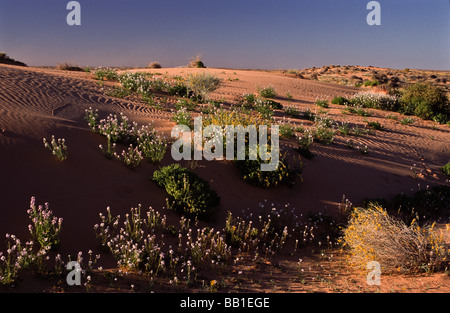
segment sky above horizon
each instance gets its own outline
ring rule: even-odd
[[[408,68],[450,70],[450,0],[381,0],[381,26],[369,26],[365,20],[369,12],[366,7],[369,0],[166,0],[162,1],[114,0],[79,0],[81,7],[81,26],[69,26],[66,22],[68,0],[0,0],[0,51],[4,51],[11,57],[33,66],[49,66],[64,62],[69,62],[83,66],[119,66],[142,67],[156,61],[164,67],[173,67],[186,65],[191,57],[200,55],[207,66],[227,68],[296,69],[335,64],[388,67],[401,69]]]

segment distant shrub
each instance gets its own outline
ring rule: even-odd
[[[197,55],[196,57],[192,58],[188,64],[188,67],[191,68],[206,68],[205,64],[204,63],[201,58],[201,56]]]
[[[66,63],[61,63],[56,66],[56,67],[58,70],[69,71],[77,71],[81,72],[85,70],[77,65],[65,62]]]
[[[215,191],[211,189],[209,183],[201,178],[199,176],[178,164],[173,164],[162,168],[154,172],[153,179],[159,186],[165,188],[176,208],[187,214],[197,216],[204,217],[209,215],[212,213],[212,209],[218,205],[220,201],[220,199]]]
[[[161,63],[155,62],[151,62],[153,63],[150,63],[148,67],[151,69],[159,69],[163,67],[159,64]]]
[[[270,87],[265,87],[261,88],[261,87],[258,88],[258,92],[261,97],[271,99],[276,98],[277,94],[275,90],[272,86],[268,86]]]

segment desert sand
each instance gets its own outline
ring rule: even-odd
[[[105,160],[97,146],[104,143],[103,138],[91,132],[84,119],[84,110],[90,107],[97,108],[102,115],[122,112],[132,120],[140,124],[152,123],[158,131],[168,135],[175,124],[171,120],[173,112],[154,109],[142,103],[105,96],[105,91],[112,83],[98,84],[89,73],[59,71],[54,69],[28,68],[0,65],[0,162],[1,166],[0,237],[9,232],[23,238],[29,237],[27,211],[31,196],[36,196],[38,203],[49,202],[54,214],[64,219],[60,254],[64,256],[82,251],[99,250],[93,227],[98,221],[98,214],[110,206],[114,213],[124,215],[133,207],[139,205],[159,209],[165,206],[166,193],[149,179],[158,166],[144,162],[136,171],[130,171],[118,162]],[[311,160],[304,159],[303,181],[292,188],[282,186],[269,190],[251,186],[241,180],[235,166],[226,162],[200,162],[196,172],[210,182],[221,198],[220,212],[216,227],[223,225],[228,210],[238,217],[242,210],[255,208],[264,200],[282,205],[288,203],[299,213],[318,212],[334,216],[343,195],[356,205],[366,198],[388,198],[399,193],[411,194],[426,187],[447,183],[439,168],[450,160],[450,130],[448,126],[418,119],[414,125],[402,125],[396,121],[384,118],[389,112],[372,110],[373,114],[368,120],[381,123],[385,129],[374,134],[357,138],[355,142],[369,147],[370,153],[365,155],[345,147],[346,138],[338,136],[332,146],[314,145],[312,150],[316,157]],[[302,110],[310,107],[313,111],[315,99],[331,99],[336,96],[350,96],[358,92],[359,88],[297,78],[279,71],[174,68],[145,70],[171,75],[185,75],[192,72],[205,71],[217,74],[223,81],[221,87],[213,93],[212,98],[231,102],[243,93],[255,93],[258,87],[273,86],[280,96],[277,100],[285,106],[292,106]],[[298,282],[288,273],[295,270],[299,257],[284,260],[269,278],[268,264],[237,268],[249,282],[241,291],[275,291],[294,292],[323,291],[330,292],[375,291],[377,287],[369,287],[364,282],[364,277],[355,274],[342,263],[343,257],[336,252],[336,261],[322,263],[318,268],[318,256],[307,254],[304,262],[312,268],[306,276],[307,284]],[[388,276],[380,288],[383,292],[450,292],[450,284],[448,274],[414,276]],[[42,138],[52,136],[66,139],[70,157],[62,163],[52,157],[43,145]],[[332,119],[365,125],[364,117],[341,114],[342,107],[332,104],[328,110]],[[34,278],[28,278],[34,283],[18,285],[16,291],[49,291],[49,286]],[[315,280],[318,272],[329,276],[332,285]],[[115,262],[102,254],[103,268],[113,268]],[[172,164],[169,152],[161,165]],[[292,101],[283,96],[288,92],[292,95]],[[296,122],[309,126],[308,121],[300,120]],[[276,113],[276,119],[282,119],[281,114]],[[0,240],[0,251],[5,248]]]

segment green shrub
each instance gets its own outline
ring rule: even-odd
[[[209,183],[201,178],[199,176],[178,164],[172,164],[155,171],[153,175],[153,179],[159,186],[164,188],[169,195],[176,209],[181,211],[186,214],[202,217],[210,217],[212,213],[213,208],[219,204],[220,199],[215,191],[211,189]]]
[[[313,155],[310,149],[312,145],[314,142],[314,137],[311,131],[307,130],[305,131],[304,131],[302,135],[297,137],[298,146],[296,150],[299,154],[308,159],[312,159]]]
[[[184,108],[189,111],[193,111],[197,108],[198,104],[194,99],[181,99],[179,100],[178,100],[175,106],[177,110],[180,110]]]
[[[378,84],[380,83],[376,80],[372,81],[365,81],[364,84],[365,87],[372,87],[380,85]]]
[[[265,120],[271,120],[271,119],[274,114],[273,108],[269,102],[258,99],[256,102],[255,106],[255,110],[259,113],[260,117],[261,118]]]
[[[193,119],[191,115],[187,110],[186,108],[182,108],[175,113],[173,117],[173,121],[178,125],[184,125],[190,127],[194,126],[193,125]]]
[[[328,108],[329,106],[329,104],[327,100],[316,100],[315,105],[323,108]]]
[[[328,145],[333,143],[334,141],[334,131],[330,128],[327,127],[323,125],[319,125],[312,130],[312,133],[314,140],[320,143]]]
[[[317,115],[313,112],[312,112],[310,108],[308,108],[304,111],[303,111],[301,115],[303,119],[310,120],[310,121],[314,121],[316,116]]]
[[[251,160],[246,156],[246,160],[239,160],[235,162],[244,180],[250,184],[268,189],[283,183],[289,186],[293,186],[300,175],[302,171],[302,167],[301,162],[297,168],[289,164],[286,160],[286,156],[283,156],[279,162],[277,169],[274,171],[261,171],[261,164],[268,163],[259,158],[256,160]]]
[[[411,117],[406,117],[402,119],[401,118],[400,123],[403,125],[408,125],[413,124],[415,123],[415,119]]]
[[[405,89],[401,99],[404,112],[409,114],[413,112],[413,114],[425,119],[431,119],[435,115],[439,114],[439,113],[447,115],[449,112],[449,107],[447,95],[442,89],[429,83],[417,83]]]
[[[283,108],[282,104],[273,100],[266,100],[265,102],[269,105],[270,105],[271,108],[277,110],[282,110]]]
[[[448,121],[448,116],[445,114],[440,113],[438,114],[433,117],[433,121],[435,121],[437,123],[442,124],[446,124]]]
[[[448,163],[442,167],[441,170],[446,176],[450,177],[450,163]]]
[[[184,81],[177,81],[177,82],[173,84],[169,84],[169,86],[167,92],[172,96],[185,97],[189,97],[189,94],[188,89]]]
[[[238,104],[246,109],[250,109],[254,108],[258,99],[258,98],[256,95],[252,94],[246,94],[242,95],[238,100]]]
[[[375,129],[376,130],[382,130],[383,128],[383,127],[380,123],[376,122],[368,122],[367,125],[371,128]]]
[[[286,139],[293,138],[295,135],[295,128],[290,124],[289,124],[286,123],[279,126],[279,132],[281,137],[284,138],[288,138]]]
[[[94,70],[94,77],[99,80],[103,81],[105,79],[110,81],[114,81],[118,80],[119,76],[117,73],[117,71],[111,68],[107,68],[99,67]]]
[[[197,57],[192,58],[188,64],[188,67],[191,68],[206,68],[206,67],[204,63],[199,55],[195,56]]]
[[[289,108],[285,108],[284,111],[286,115],[294,118],[299,118],[301,116],[301,112],[297,109],[293,107],[287,107]]]
[[[268,98],[271,99],[276,98],[277,94],[275,90],[272,86],[268,86],[270,87],[258,88],[258,92],[260,96],[264,98]]]
[[[339,97],[335,97],[331,102],[332,104],[341,105],[345,105],[350,103],[350,101],[346,98],[341,96]]]

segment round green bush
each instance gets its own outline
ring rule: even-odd
[[[449,114],[449,107],[447,95],[442,89],[429,83],[417,83],[407,88],[404,92],[401,99],[403,110],[406,113],[413,114],[425,119],[431,119],[434,115],[441,114]]]

